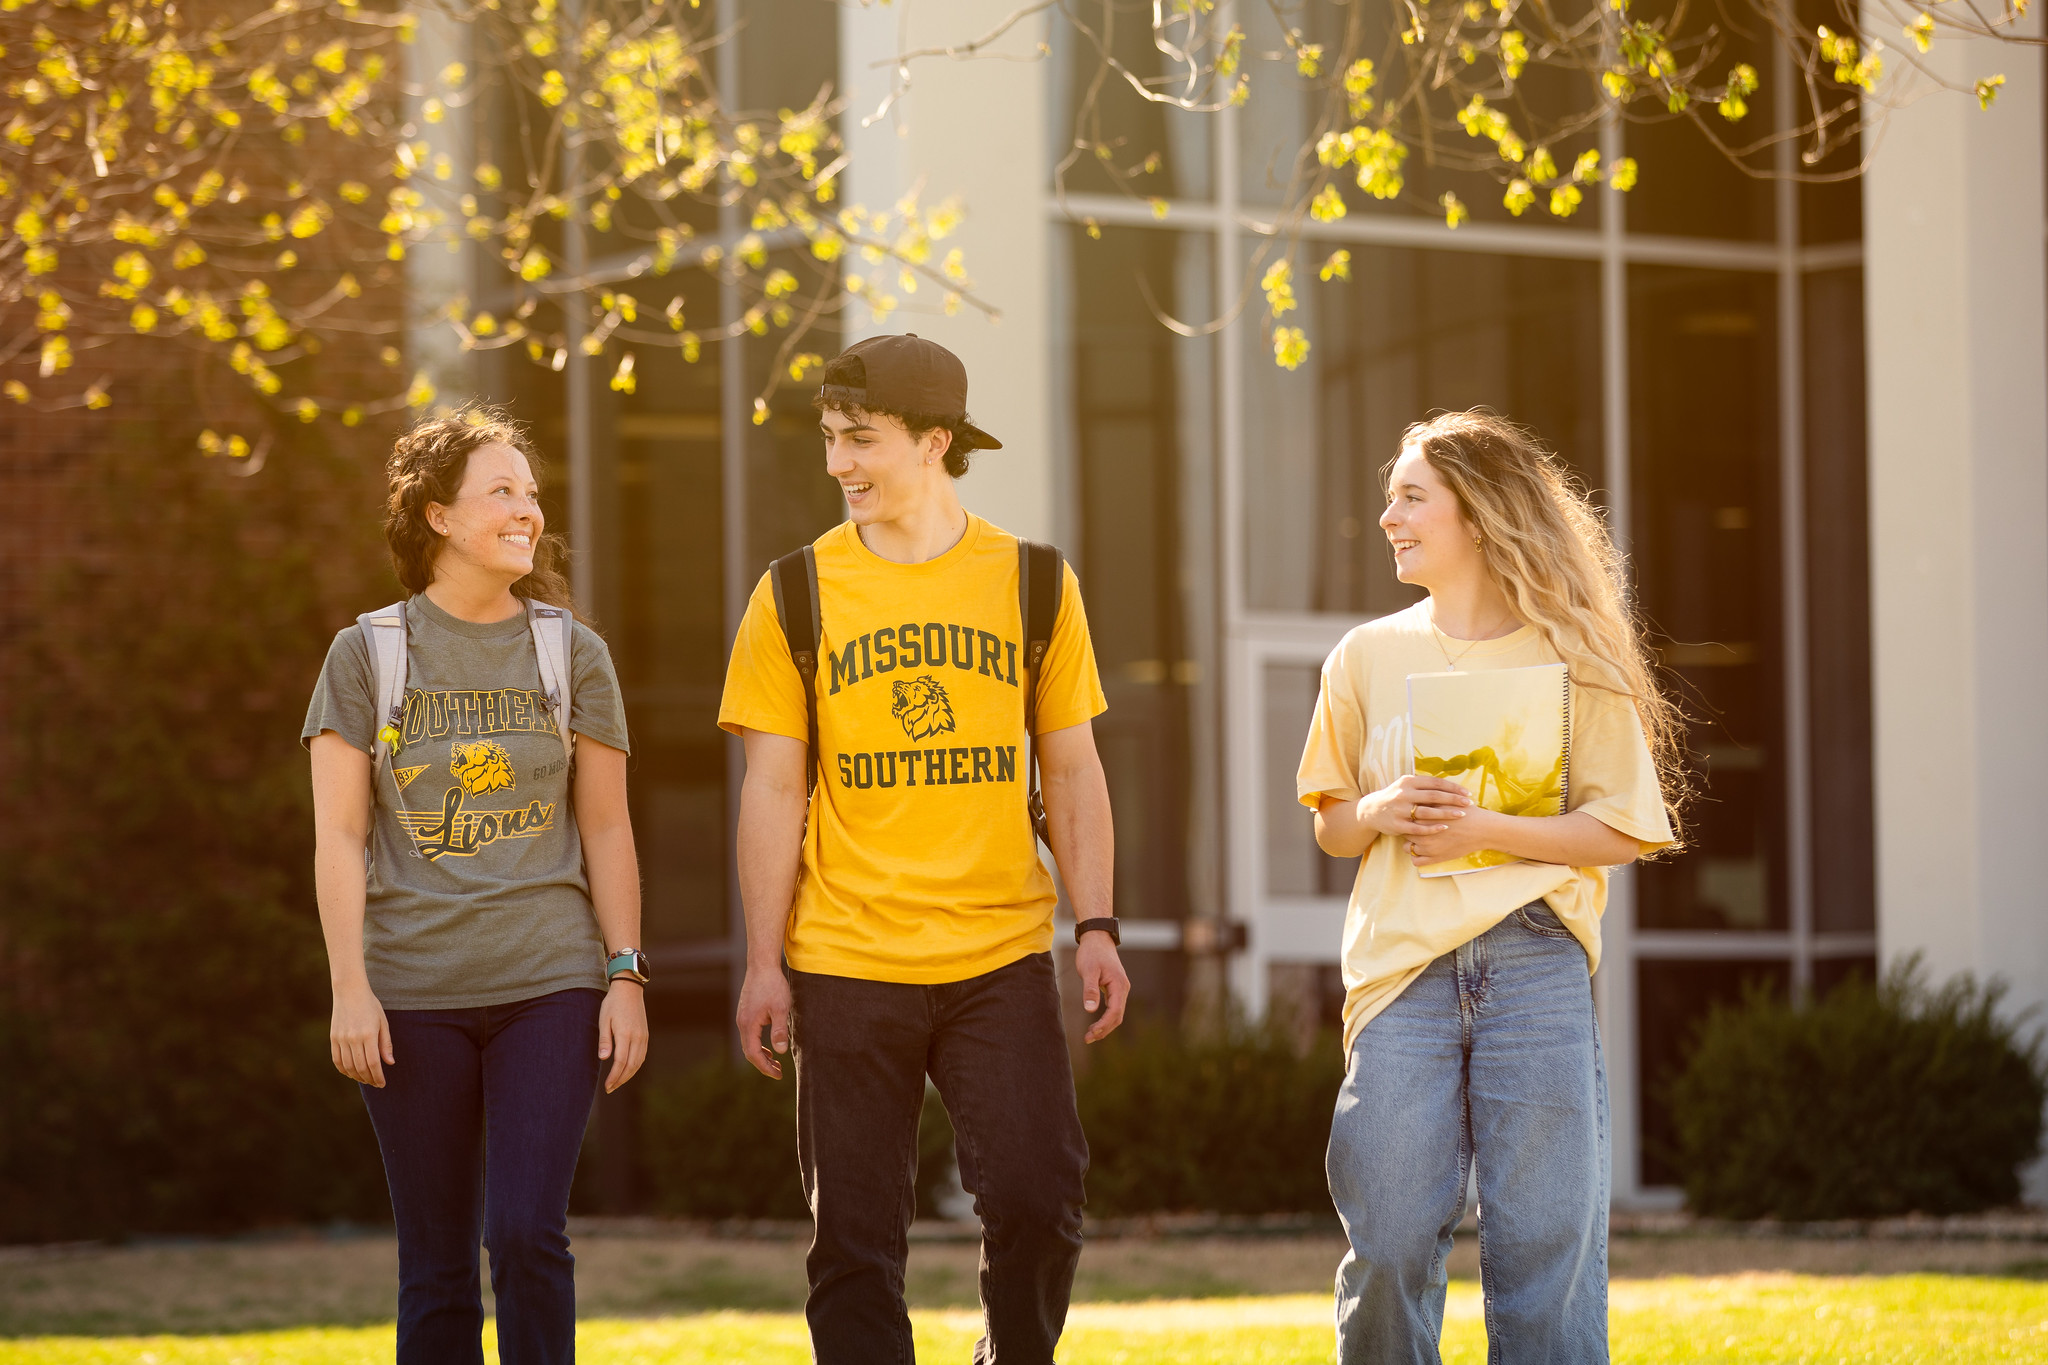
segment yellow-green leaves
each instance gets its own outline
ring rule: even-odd
[[[1859,44],[1855,38],[1834,33],[1824,25],[1817,29],[1817,50],[1822,60],[1835,63],[1834,78],[1837,82],[1869,92],[1874,91],[1876,82],[1883,69],[1882,59],[1874,44],[1868,53],[1859,56]]]
[[[1438,201],[1444,212],[1447,229],[1455,230],[1470,219],[1469,210],[1453,191],[1445,191]]]
[[[1309,208],[1311,217],[1320,222],[1335,221],[1344,217],[1348,210],[1341,194],[1334,185],[1326,184],[1311,201]]]
[[[1748,112],[1746,96],[1759,89],[1759,79],[1754,68],[1745,63],[1737,65],[1729,72],[1723,96],[1718,105],[1719,112],[1730,122],[1740,121]]]
[[[1526,36],[1517,30],[1509,29],[1500,35],[1498,50],[1503,73],[1510,82],[1518,79],[1527,65],[1529,55]]]
[[[1361,58],[1347,67],[1342,84],[1347,100],[1350,116],[1354,121],[1360,119],[1375,106],[1370,93],[1376,84],[1374,63],[1368,58]]]
[[[1331,252],[1319,269],[1319,278],[1326,283],[1336,280],[1349,280],[1351,255],[1347,249],[1340,248]]]
[[[1284,259],[1273,263],[1264,273],[1261,282],[1270,314],[1277,316],[1297,307],[1292,285],[1292,268],[1290,262]]]
[[[1974,83],[1974,92],[1979,101],[1981,110],[1988,110],[1996,98],[2000,89],[2006,82],[2005,75],[1999,74],[1980,79]]]
[[[1638,181],[1638,164],[1633,158],[1624,157],[1618,160],[1608,178],[1610,188],[1617,191],[1625,192],[1633,189]]]
[[[1913,22],[1902,30],[1906,37],[1913,41],[1918,51],[1924,55],[1930,50],[1935,30],[1935,24],[1931,14],[1923,10]]]
[[[1525,210],[1535,202],[1535,192],[1528,180],[1517,178],[1510,181],[1503,196],[1503,203],[1512,215],[1519,218]]]
[[[1277,365],[1291,371],[1297,368],[1306,358],[1310,350],[1310,343],[1303,330],[1297,327],[1276,327],[1273,333],[1274,356]]]

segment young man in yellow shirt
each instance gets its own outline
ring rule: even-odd
[[[961,1178],[983,1223],[981,1288],[986,1330],[975,1359],[1051,1365],[1078,1260],[1087,1151],[1076,1110],[1051,953],[1056,889],[1039,856],[1027,800],[1032,743],[1042,772],[1047,835],[1076,913],[1076,962],[1094,1043],[1121,1024],[1129,991],[1111,906],[1113,850],[1110,805],[1090,722],[1106,708],[1075,578],[1065,564],[1040,553],[1048,572],[1028,575],[1018,539],[962,509],[954,486],[971,450],[1001,447],[967,418],[965,367],[945,348],[912,335],[871,338],[828,365],[818,401],[828,474],[841,484],[851,517],[813,544],[814,581],[773,571],[754,591],[731,656],[719,722],[746,742],[737,860],[748,933],[748,965],[736,1019],[743,1054],[764,1076],[781,1077],[779,1054],[795,1048],[800,1166],[815,1225],[806,1313],[820,1364],[910,1361],[914,1349],[902,1291],[923,1086],[930,1075],[954,1123]],[[1059,605],[1042,659],[1033,659],[1019,577]]]

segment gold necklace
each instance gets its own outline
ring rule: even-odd
[[[1457,671],[1457,662],[1467,655],[1478,644],[1490,638],[1504,626],[1513,619],[1513,612],[1511,607],[1509,612],[1490,630],[1477,639],[1465,642],[1465,646],[1454,658],[1447,649],[1446,638],[1436,626],[1434,621],[1433,610],[1426,613],[1433,634],[1446,661],[1449,671]]]

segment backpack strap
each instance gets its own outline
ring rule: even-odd
[[[573,613],[567,609],[528,599],[526,607],[537,659],[542,691],[555,718],[562,743],[565,762],[573,763],[575,736],[571,727],[573,680],[572,653]]]
[[[406,603],[402,601],[382,609],[361,615],[358,620],[374,670],[375,719],[378,726],[373,742],[373,783],[389,765],[400,744],[403,725],[403,702],[408,666]]]
[[[1049,649],[1061,603],[1064,584],[1064,556],[1056,546],[1019,538],[1019,609],[1024,638],[1024,659],[1027,675],[1024,687],[1025,730],[1030,753],[1027,806],[1034,834],[1050,848],[1049,832],[1039,777],[1038,750],[1035,721],[1040,668]]]
[[[814,547],[806,545],[771,562],[770,577],[777,614],[803,686],[807,715],[807,794],[814,792],[821,763],[817,689],[818,653],[822,636],[821,610]]]

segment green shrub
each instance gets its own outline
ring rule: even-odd
[[[659,1213],[678,1217],[808,1219],[797,1157],[796,1088],[792,1078],[772,1082],[744,1066],[719,1057],[672,1079],[651,1082],[642,1101],[642,1157]],[[951,1184],[953,1131],[935,1092],[928,1085],[920,1118],[916,1189],[918,1217],[937,1216],[937,1201]]]
[[[1809,1008],[1796,1008],[1759,990],[1734,1007],[1718,1006],[1704,1022],[1688,1064],[1669,1090],[1685,1187],[1693,1211],[1714,1217],[1812,1220],[1968,1212],[2017,1202],[2019,1167],[2039,1152],[2048,1075],[2039,1035],[2022,1036],[2023,1022],[2000,1018],[2001,985],[1979,986],[1966,976],[1935,992],[1921,984],[1917,962],[1908,961],[1877,984],[1852,980]]]
[[[1327,1035],[1303,1056],[1278,1031],[1237,1029],[1214,1041],[1199,1041],[1156,1029],[1116,1036],[1091,1051],[1091,1064],[1077,1082],[1080,1111],[1092,1158],[1087,1187],[1089,1213],[1101,1217],[1185,1210],[1229,1213],[1328,1212],[1331,1208],[1324,1171],[1324,1155],[1342,1069],[1335,1038]]]
[[[775,1082],[725,1058],[714,1058],[675,1078],[651,1082],[642,1096],[642,1153],[658,1213],[681,1217],[801,1219],[809,1216],[800,1181],[796,1147],[795,1086],[792,1075]]]
[[[52,481],[45,505],[66,519],[19,587],[20,606],[0,662],[0,1076],[0,1241],[34,1241],[390,1217],[377,1148],[358,1092],[329,1062],[327,970],[311,885],[312,828],[306,755],[296,739],[307,696],[336,627],[396,593],[379,557],[377,461],[325,446],[317,429],[283,430],[262,472],[239,478],[191,453],[192,436],[167,402],[91,431],[97,448],[29,452]]]

